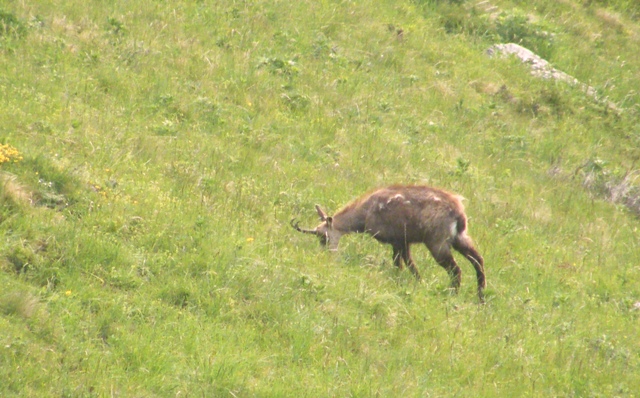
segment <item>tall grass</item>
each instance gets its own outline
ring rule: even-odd
[[[566,396],[633,396],[640,372],[637,324],[639,313],[638,220],[621,202],[612,203],[605,187],[631,180],[638,155],[636,38],[639,27],[628,2],[496,2],[493,10],[463,0],[347,3],[261,1],[249,2],[106,3],[46,2],[0,5],[0,145],[12,149],[11,161],[0,163],[0,281],[0,396]],[[315,241],[290,229],[291,217],[313,226],[316,202],[331,212],[373,187],[396,182],[433,184],[465,195],[471,232],[487,264],[487,305],[477,305],[473,270],[464,262],[461,292],[450,295],[447,275],[420,246],[414,251],[424,282],[392,266],[390,250],[363,236],[348,236],[337,253],[322,252]],[[488,58],[483,51],[494,42],[515,39],[543,49],[555,66],[585,81],[624,110],[617,115],[573,86],[536,79],[516,60]]]

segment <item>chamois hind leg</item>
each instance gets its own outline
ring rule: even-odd
[[[457,264],[451,252],[450,247],[447,243],[443,243],[442,245],[436,246],[432,244],[427,244],[427,247],[438,264],[446,269],[451,279],[451,287],[457,292],[461,282],[461,270]]]
[[[476,270],[478,287],[478,295],[482,303],[484,300],[483,290],[486,286],[486,282],[484,268],[484,261],[482,257],[475,248],[471,240],[467,235],[463,233],[457,236],[453,243],[453,248],[462,254],[466,258],[469,260]]]

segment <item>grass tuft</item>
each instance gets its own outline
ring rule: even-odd
[[[15,315],[27,319],[32,317],[38,308],[39,302],[38,298],[27,292],[14,291],[14,292],[7,293],[0,297],[0,313],[7,315]]]

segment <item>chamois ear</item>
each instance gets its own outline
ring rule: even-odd
[[[329,228],[332,228],[332,225],[333,217],[329,217],[331,216],[327,217],[326,216],[325,221],[326,223]]]
[[[316,210],[319,216],[321,221],[325,221],[327,220],[327,216],[325,212],[321,209],[319,205],[315,205]]]

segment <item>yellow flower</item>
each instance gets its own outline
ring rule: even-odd
[[[16,148],[8,144],[0,144],[0,164],[7,162],[12,161],[16,163],[23,159],[23,158],[19,152]]]
[[[67,290],[65,293],[66,296],[70,296],[72,293],[72,291],[71,290]]]
[[[248,237],[246,240],[246,242],[250,243],[254,241],[254,238],[252,237]]]

